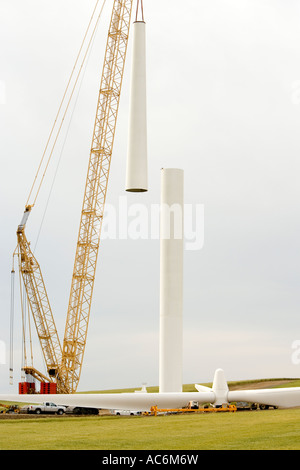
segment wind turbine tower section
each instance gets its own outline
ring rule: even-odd
[[[184,232],[183,228],[184,208],[184,172],[180,169],[161,169],[161,201],[160,224],[160,329],[159,352],[159,392],[182,392],[183,335],[183,264]]]
[[[146,87],[146,24],[143,20],[133,22],[133,41],[132,58],[131,81],[129,120],[129,133],[127,162],[126,185],[126,191],[133,192],[144,192],[148,190],[147,152],[147,110]]]

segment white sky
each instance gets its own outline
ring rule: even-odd
[[[300,3],[295,0],[143,0],[147,25],[147,63],[149,174],[149,192],[138,196],[124,192],[127,143],[131,40],[129,46],[107,201],[117,205],[120,196],[127,196],[128,204],[144,201],[147,205],[159,202],[160,167],[177,167],[185,169],[185,202],[205,206],[205,242],[202,250],[185,252],[184,321],[184,383],[211,382],[215,368],[222,367],[228,380],[268,377],[300,377],[300,365],[292,364],[293,342],[300,339],[299,322],[300,236],[299,134],[300,118]],[[94,5],[95,0],[0,0],[0,134],[1,182],[0,305],[1,313],[0,340],[9,348],[10,274],[12,256],[16,243],[16,232],[33,178]],[[89,331],[80,391],[158,384],[159,286],[159,242],[151,240],[105,240],[101,245]],[[112,2],[108,0],[90,59],[36,251],[43,273],[59,333],[63,336],[83,192],[107,31]],[[20,309],[16,299],[15,326],[15,386],[8,386],[8,365],[0,365],[0,391],[14,393],[19,379],[21,336]],[[35,242],[53,175],[59,156],[57,152],[39,202],[29,218],[27,237]],[[36,365],[39,369],[40,351],[37,344]]]

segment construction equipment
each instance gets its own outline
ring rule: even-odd
[[[16,253],[18,257],[20,274],[24,284],[29,307],[34,320],[48,375],[46,380],[57,383],[57,393],[74,393],[78,385],[82,368],[91,308],[102,222],[107,190],[123,76],[129,33],[133,0],[114,0],[107,41],[99,95],[82,208],[74,266],[69,300],[63,344],[61,345],[39,263],[33,253],[25,234],[26,223],[36,201],[36,197],[31,205],[28,199],[23,217],[17,231],[17,246]],[[41,382],[46,377],[34,368],[25,366],[23,371]]]
[[[188,408],[172,409],[161,409],[156,406],[151,407],[150,413],[146,413],[149,415],[153,415],[156,416],[160,413],[169,414],[173,414],[200,413],[207,413],[230,412],[236,412],[237,410],[236,406],[231,404],[229,405],[224,404],[220,407],[212,407],[194,408],[186,407]]]
[[[17,405],[10,404],[12,405],[4,404],[0,403],[0,414],[19,414],[20,412],[20,407]]]

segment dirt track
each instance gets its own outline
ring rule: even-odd
[[[40,419],[51,418],[56,417],[54,418],[73,417],[83,417],[87,418],[90,416],[96,416],[94,415],[85,415],[65,414],[61,415],[51,414],[40,414],[40,415],[24,413],[1,413],[0,416],[0,420],[4,420],[6,419],[10,420],[17,419]],[[106,410],[99,410],[99,416],[109,416],[110,412]]]

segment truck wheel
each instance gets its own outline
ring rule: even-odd
[[[65,412],[61,409],[59,409],[57,412],[58,415],[61,415]]]
[[[39,408],[35,410],[36,415],[37,414],[41,414],[41,408],[40,410]]]
[[[269,408],[269,406],[267,405],[261,404],[260,407],[261,410],[268,410]]]

